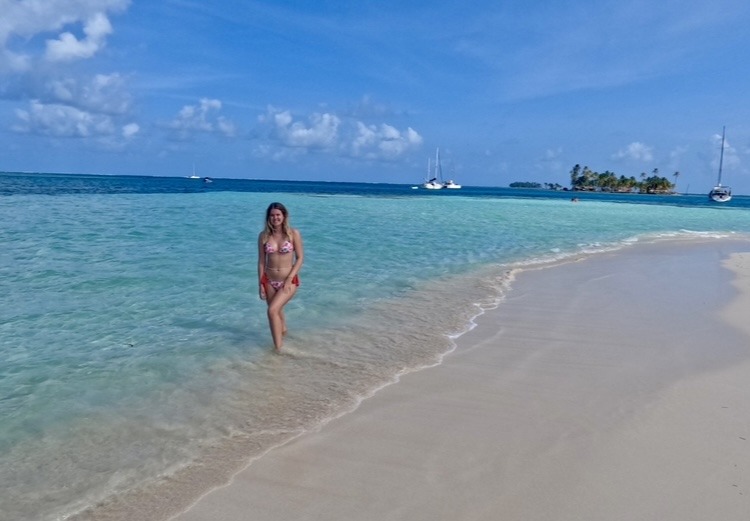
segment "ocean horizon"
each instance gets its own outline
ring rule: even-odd
[[[738,196],[724,205],[709,202],[706,194],[642,195],[478,187],[433,192],[395,184],[220,179],[209,182],[181,177],[115,176],[0,172],[0,285],[6,304],[0,311],[0,479],[0,521],[13,521],[103,517],[139,507],[145,516],[157,511],[165,498],[196,497],[273,448],[350,411],[382,387],[396,383],[401,375],[437,364],[455,347],[455,339],[473,327],[475,318],[505,299],[517,272],[655,241],[750,237],[750,197]],[[305,241],[306,258],[298,294],[286,308],[290,331],[282,355],[274,354],[263,303],[257,296],[257,235],[263,224],[265,208],[274,200],[284,203]]]

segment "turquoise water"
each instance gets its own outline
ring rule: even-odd
[[[81,511],[134,520],[133,508],[149,509],[199,493],[206,483],[219,482],[269,449],[354,408],[360,401],[404,373],[437,363],[480,312],[499,303],[513,279],[512,270],[574,256],[627,247],[636,242],[683,236],[718,237],[750,234],[750,204],[738,197],[732,206],[711,206],[692,196],[655,199],[584,196],[578,204],[556,193],[546,197],[500,189],[426,196],[403,186],[260,183],[248,191],[233,183],[210,190],[179,180],[136,178],[67,178],[0,175],[0,293],[3,299],[0,316],[0,520],[52,520]],[[290,331],[284,355],[274,355],[256,279],[256,240],[267,204],[277,199],[287,205],[305,240],[306,256],[299,293],[286,309]]]

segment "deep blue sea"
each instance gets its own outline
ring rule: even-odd
[[[474,187],[429,192],[406,185],[214,179],[212,183],[185,178],[0,173],[0,495],[0,520],[9,521],[66,519],[82,511],[81,518],[145,519],[166,500],[199,495],[211,482],[217,484],[273,447],[356,408],[357,403],[407,372],[433,365],[454,348],[454,338],[472,327],[474,318],[503,299],[517,270],[669,238],[750,236],[750,197],[738,196],[724,206],[709,202],[705,194],[664,196],[625,194],[575,193],[581,201],[573,203],[569,192]],[[257,239],[268,203],[283,201],[304,238],[306,255],[300,290],[287,308],[289,333],[283,354],[274,354],[263,303],[257,296]]]

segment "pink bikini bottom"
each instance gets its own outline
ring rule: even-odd
[[[266,275],[264,274],[261,279],[261,283],[265,285],[265,284],[269,284],[273,289],[277,291],[285,286],[285,281],[275,281],[268,279]],[[291,282],[298,287],[300,284],[299,278],[296,274]]]

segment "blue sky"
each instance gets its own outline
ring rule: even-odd
[[[727,127],[723,181],[739,193],[750,194],[750,68],[746,63],[750,41],[750,3],[743,0],[664,0],[412,1],[98,0],[0,0],[0,170],[180,176],[192,174],[236,178],[418,183],[424,178],[428,159],[440,146],[444,169],[463,185],[506,186],[515,180],[567,184],[574,164],[630,177],[655,171],[677,181],[679,191],[706,192],[717,178],[722,125]]]

